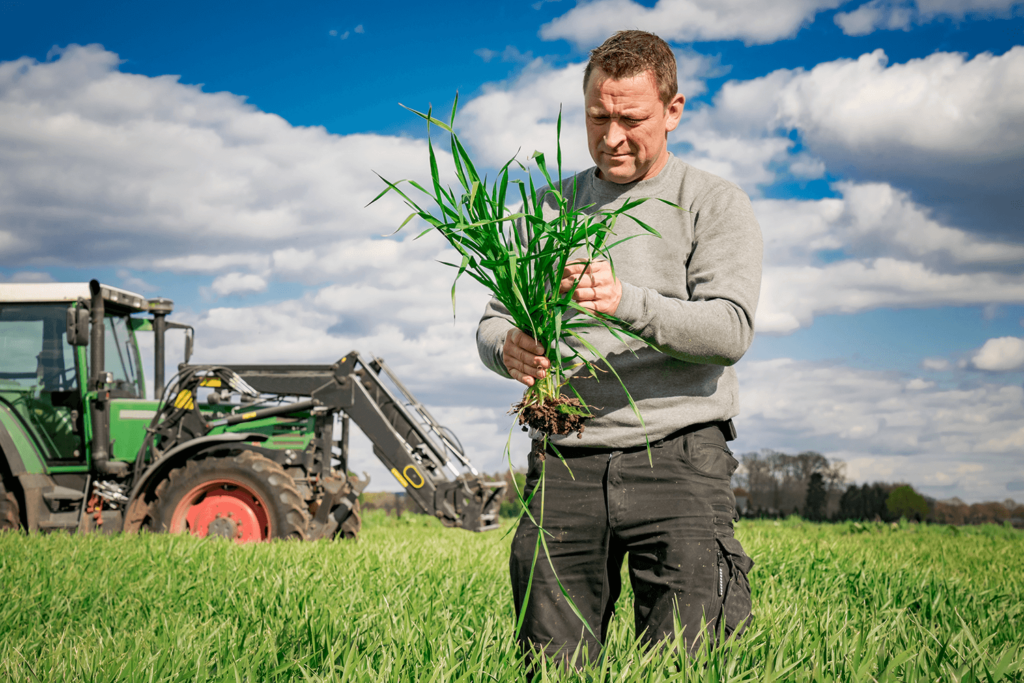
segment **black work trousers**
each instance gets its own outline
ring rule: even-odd
[[[562,449],[563,460],[533,442],[525,492],[528,499],[544,475],[544,486],[534,494],[529,506],[533,518],[544,527],[550,564],[542,547],[537,554],[538,527],[526,516],[522,517],[513,542],[509,567],[517,619],[525,609],[519,640],[524,649],[542,650],[548,659],[571,658],[578,647],[593,661],[599,655],[621,587],[620,573],[624,558],[628,555],[629,576],[635,596],[634,612],[636,632],[649,645],[674,635],[676,618],[681,625],[686,646],[692,654],[704,636],[716,639],[719,632],[738,636],[750,619],[750,590],[747,575],[753,564],[733,535],[735,503],[729,480],[737,466],[720,425],[715,424],[690,428],[652,445],[650,458],[645,446],[624,450]],[[562,595],[558,579],[589,625],[588,630]]]

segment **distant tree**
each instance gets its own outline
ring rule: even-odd
[[[821,454],[813,451],[807,451],[794,455],[768,449],[757,452],[746,453],[740,456],[742,467],[734,483],[744,487],[748,492],[750,509],[773,515],[787,514],[797,512],[806,515],[807,498],[811,477],[817,473],[826,494],[819,515],[824,518],[829,506],[829,494],[831,493],[834,508],[838,509],[838,498],[845,476],[845,463],[837,460],[831,462]]]
[[[970,505],[970,512],[967,520],[970,524],[1001,523],[1010,517],[1010,512],[1003,504],[994,502],[984,502]]]
[[[827,500],[827,492],[824,481],[824,478],[821,472],[815,472],[810,475],[807,487],[804,512],[804,516],[808,519],[814,521],[821,521],[825,515],[825,508]]]
[[[849,486],[840,499],[838,519],[871,521],[877,519],[883,521],[892,521],[899,518],[890,512],[886,505],[887,498],[895,485],[876,482],[872,484],[866,483],[859,487],[855,485]]]
[[[903,485],[895,488],[889,493],[885,504],[888,511],[893,517],[900,518],[914,519],[920,521],[928,517],[929,509],[926,500],[909,485]]]

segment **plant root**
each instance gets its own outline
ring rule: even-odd
[[[524,432],[527,425],[538,431],[551,435],[566,435],[576,431],[577,438],[582,438],[586,419],[592,416],[585,405],[577,398],[571,398],[560,396],[556,398],[546,398],[542,404],[525,404],[524,400],[512,405],[512,413],[518,415],[519,424],[524,426]]]

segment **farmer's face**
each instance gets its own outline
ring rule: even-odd
[[[678,93],[666,106],[660,99],[654,74],[649,71],[621,80],[610,79],[601,69],[594,69],[585,90],[585,109],[589,151],[598,169],[598,177],[614,183],[623,184],[656,176],[668,160],[667,134],[678,126],[686,98]]]

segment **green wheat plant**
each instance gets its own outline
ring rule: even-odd
[[[623,384],[601,353],[579,333],[585,327],[605,328],[618,338],[641,339],[614,316],[589,311],[573,300],[575,288],[562,294],[558,289],[564,268],[571,261],[579,259],[588,264],[597,259],[607,260],[615,271],[611,249],[635,235],[616,240],[614,230],[619,217],[628,216],[651,235],[661,237],[655,229],[627,214],[646,199],[630,199],[613,211],[591,211],[592,206],[575,206],[576,181],[563,181],[560,139],[561,113],[557,123],[557,183],[550,173],[543,153],[536,152],[530,157],[546,183],[546,189],[535,186],[532,173],[514,157],[506,163],[491,183],[481,177],[454,129],[458,100],[456,96],[448,124],[434,117],[430,109],[425,113],[404,107],[427,122],[431,184],[428,189],[413,180],[391,181],[381,178],[387,186],[371,203],[391,192],[399,194],[412,211],[398,229],[418,217],[430,225],[418,237],[437,230],[460,255],[460,263],[445,263],[458,271],[450,293],[454,312],[457,282],[465,273],[488,289],[512,316],[515,326],[531,335],[545,349],[552,366],[546,375],[526,390],[522,401],[514,406],[522,424],[528,424],[545,433],[551,429],[530,413],[546,405],[564,418],[566,424],[551,433],[563,434],[576,431],[591,411],[566,378],[572,370],[586,371],[596,378],[598,360]],[[436,152],[429,134],[433,125],[449,133],[451,153],[459,185],[455,190],[442,185]],[[589,358],[562,342],[574,339],[593,357]],[[543,202],[554,201],[558,213],[545,218]],[[623,383],[630,406],[643,425],[638,408]],[[516,168],[528,172],[526,181],[511,177]],[[562,397],[562,391],[567,385],[575,397]],[[417,192],[406,192],[401,185],[412,187]],[[508,205],[516,200],[522,203],[514,208]]]

